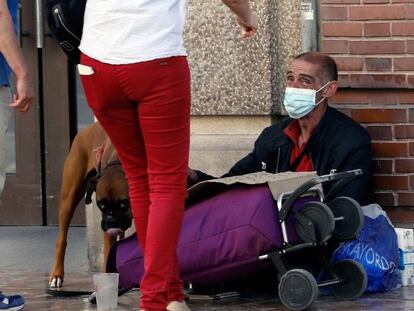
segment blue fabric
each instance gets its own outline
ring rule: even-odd
[[[0,86],[9,85],[10,85],[10,81],[11,69],[7,63],[6,59],[4,58],[3,54],[0,53]],[[16,33],[17,33],[18,27],[18,17],[17,19],[18,10],[19,0],[7,0],[7,4],[12,18]]]
[[[23,309],[24,305],[25,305],[25,301],[23,297],[19,295],[7,296],[0,294],[0,310],[11,310],[15,311]]]
[[[399,262],[399,257],[397,239],[396,233],[384,215],[378,215],[375,219],[364,215],[364,225],[356,240],[342,243],[335,252],[333,258],[333,263],[343,259],[353,259],[359,262],[365,268],[368,278],[368,284],[366,292],[383,292],[395,289],[401,286],[400,281],[400,275],[398,270]]]

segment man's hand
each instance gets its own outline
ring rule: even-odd
[[[242,37],[244,38],[248,38],[253,36],[256,32],[258,28],[258,24],[257,17],[255,13],[251,13],[248,20],[244,21],[239,17],[236,18],[237,23],[242,27]]]
[[[17,78],[16,85],[16,93],[18,94],[13,95],[13,102],[8,106],[15,109],[19,112],[21,113],[25,113],[29,110],[31,105],[33,102],[33,87],[30,78],[26,76],[22,78]]]
[[[187,183],[187,188],[189,188],[197,183],[198,177],[197,173],[193,170],[190,168],[188,168]]]
[[[7,1],[3,0],[0,0],[0,51],[4,56],[7,62],[10,66],[16,77],[16,95],[13,96],[13,101],[9,105],[9,107],[13,108],[22,113],[24,113],[28,111],[33,101],[33,87],[28,72],[28,68],[26,63],[15,32],[13,22],[8,9]]]

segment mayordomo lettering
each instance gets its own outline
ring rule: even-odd
[[[346,255],[357,260],[361,261],[365,261],[367,264],[375,266],[383,270],[387,270],[395,268],[396,264],[392,261],[387,260],[384,256],[382,256],[378,253],[371,247],[360,242],[356,243],[350,243],[346,244],[342,247],[337,250],[338,254]]]

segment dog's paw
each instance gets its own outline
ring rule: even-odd
[[[63,284],[63,282],[62,278],[58,277],[53,277],[49,283],[49,287],[52,288],[61,288]]]

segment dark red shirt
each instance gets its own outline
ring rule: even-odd
[[[284,129],[284,133],[292,140],[293,144],[290,159],[291,166],[295,161],[298,156],[302,153],[306,146],[307,142],[304,142],[299,148],[299,138],[301,131],[300,126],[298,120],[296,120],[291,123]],[[314,167],[311,159],[308,154],[304,154],[298,165],[296,167],[295,171],[298,172],[313,171]]]

